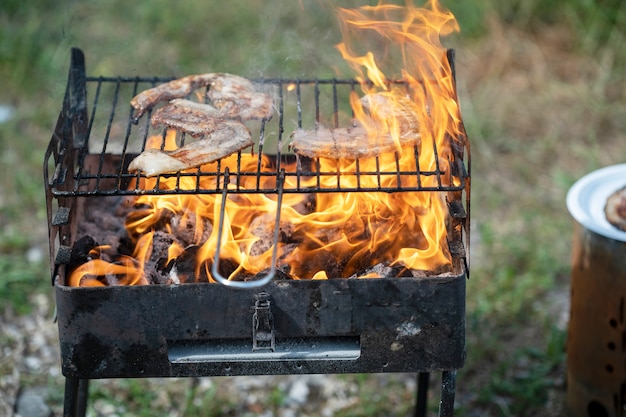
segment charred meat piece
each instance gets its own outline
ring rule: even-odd
[[[243,120],[257,118],[270,118],[272,113],[273,101],[269,95],[257,92],[252,82],[246,78],[226,73],[209,73],[205,74],[192,75],[177,79],[142,92],[131,100],[131,105],[136,109],[135,116],[135,122],[147,111],[160,102],[186,97],[195,90],[204,87],[209,87],[208,97],[215,101],[215,107],[223,110],[223,115],[228,118],[238,118]]]
[[[344,158],[352,159],[375,156],[385,152],[393,151],[398,149],[396,142],[388,132],[381,132],[373,137],[364,127],[358,126],[351,128],[345,128],[309,130],[297,130],[291,134],[291,149],[297,154],[311,158],[322,157],[337,159]],[[412,146],[419,143],[420,137],[418,133],[413,133],[400,138],[401,146]]]
[[[204,104],[182,99],[175,99],[166,105],[161,107],[152,114],[151,121],[153,127],[163,126],[187,133],[194,137],[204,136],[209,134],[218,128],[220,124],[224,122],[219,110],[208,104]]]
[[[217,127],[202,139],[185,145],[173,151],[163,151],[156,149],[148,149],[143,152],[132,161],[128,168],[130,172],[140,171],[149,177],[167,173],[173,173],[183,170],[197,167],[225,157],[242,149],[253,145],[250,132],[241,122],[233,120],[224,120]]]
[[[609,195],[605,208],[605,214],[608,221],[610,223],[617,228],[623,231],[626,231],[626,186]]]

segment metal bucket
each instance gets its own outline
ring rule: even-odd
[[[595,171],[580,179],[569,191],[567,197],[567,206],[576,223],[573,244],[571,284],[571,305],[567,344],[567,391],[565,408],[568,416],[593,417],[626,416],[626,233],[614,227],[605,219],[604,208],[608,197],[626,184],[626,164],[620,164]]]

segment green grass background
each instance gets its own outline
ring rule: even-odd
[[[468,362],[459,375],[458,401],[459,415],[537,416],[547,412],[563,388],[565,330],[559,325],[554,299],[567,293],[571,245],[572,221],[564,206],[565,193],[577,178],[597,168],[626,161],[626,47],[625,43],[626,7],[621,0],[578,0],[549,2],[536,0],[442,2],[456,14],[462,30],[444,42],[457,50],[457,74],[462,113],[472,144],[472,278],[468,284]],[[364,1],[293,0],[247,1],[82,1],[4,0],[0,6],[0,105],[13,109],[14,116],[0,126],[0,314],[31,314],[30,297],[38,293],[50,294],[47,254],[47,227],[42,175],[43,156],[63,100],[71,46],[84,49],[89,75],[138,75],[181,76],[198,72],[225,71],[251,77],[329,77],[350,74],[334,47],[341,39],[333,7],[368,4]],[[345,415],[390,415],[409,410],[414,399],[397,396],[387,402],[372,378],[355,376],[360,388],[360,404]],[[103,384],[94,396],[124,403],[129,414],[143,415],[152,403],[149,391],[141,381],[124,381],[116,388]],[[202,400],[223,411],[230,403],[216,391],[207,390]],[[279,407],[283,393],[276,389],[268,397],[268,407]],[[132,393],[118,398],[120,390]]]

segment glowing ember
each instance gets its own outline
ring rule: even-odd
[[[124,285],[146,284],[144,268],[152,250],[155,231],[159,230],[176,236],[185,228],[185,247],[175,242],[168,249],[167,263],[175,262],[190,247],[194,248],[193,277],[205,276],[211,282],[211,268],[218,242],[218,223],[224,222],[219,257],[231,266],[226,273],[229,279],[255,276],[271,266],[274,229],[280,228],[277,253],[279,269],[295,279],[325,279],[329,277],[380,277],[373,267],[382,264],[387,267],[415,271],[449,271],[452,266],[447,244],[447,206],[442,192],[407,192],[385,193],[361,192],[330,192],[314,194],[285,194],[279,209],[276,194],[228,194],[223,217],[220,211],[223,196],[185,193],[156,196],[145,195],[137,198],[136,209],[126,218],[126,228],[135,245],[134,253],[114,264],[95,259],[77,268],[70,277],[70,285],[102,285],[96,277],[110,274],[125,277],[118,282]],[[356,70],[363,94],[353,93],[350,101],[356,123],[368,130],[368,138],[375,140],[382,130],[393,137],[397,151],[359,160],[319,158],[319,172],[367,172],[448,171],[447,163],[451,159],[449,139],[460,136],[460,116],[455,94],[453,76],[439,37],[459,29],[454,17],[433,1],[425,8],[379,4],[355,9],[339,9],[338,14],[343,24],[344,42],[336,46],[342,55]],[[432,175],[423,178],[413,175],[360,176],[347,174],[341,176],[342,186],[349,188],[380,188],[397,186],[399,180],[405,187],[435,188],[449,180]],[[386,64],[371,51],[355,52],[363,37],[374,34],[391,48],[384,53],[402,57],[402,66],[398,71],[384,69],[378,65]],[[198,179],[192,176],[141,178],[140,184],[131,184],[131,188],[150,189],[158,183],[160,189],[195,190]],[[258,171],[258,157],[250,155],[233,156],[220,160],[220,170],[244,173]],[[337,178],[286,176],[285,188],[314,186],[331,189],[337,187]],[[420,122],[412,127],[420,137],[418,168],[413,148],[403,148],[401,134],[413,117]],[[259,176],[239,176],[236,184],[227,184],[228,189],[255,189]],[[202,178],[202,189],[217,188],[222,177]],[[164,149],[175,149],[176,131],[167,131]],[[161,148],[164,138],[158,136],[149,138],[147,147]],[[260,176],[266,187],[277,187],[275,176]],[[263,154],[261,171],[276,172]],[[296,163],[282,166],[287,172],[297,172]],[[216,171],[215,163],[199,168],[203,171]],[[362,103],[362,95],[370,98],[367,110]],[[280,225],[275,225],[275,214],[280,209]],[[388,83],[389,79],[402,79],[402,84]],[[286,88],[293,91],[295,84]]]

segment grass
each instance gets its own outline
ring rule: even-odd
[[[624,34],[626,7],[620,0],[543,2],[539,0],[481,1],[471,2],[447,2],[459,19],[462,31],[447,42],[457,49],[460,101],[472,145],[472,278],[468,284],[468,362],[459,375],[458,397],[459,415],[475,415],[479,410],[492,416],[545,415],[553,393],[562,391],[564,329],[552,325],[554,313],[548,296],[567,287],[569,272],[571,221],[564,204],[565,193],[577,178],[594,169],[625,161],[626,106]],[[88,72],[93,75],[180,75],[212,71],[228,71],[246,76],[323,77],[348,72],[333,46],[341,39],[328,1],[279,1],[266,6],[265,2],[236,0],[223,7],[207,2],[138,1],[56,2],[7,0],[0,5],[0,79],[4,80],[0,104],[15,107],[16,117],[0,125],[0,310],[29,314],[31,293],[50,293],[48,265],[32,254],[47,256],[46,214],[40,165],[62,101],[71,46],[85,50]],[[227,397],[233,394],[215,385],[193,389],[187,383],[136,380],[94,383],[93,401],[128,415],[143,415],[153,407],[166,414],[172,406],[184,406],[190,415],[236,415],[242,408]],[[342,415],[386,415],[407,413],[412,405],[411,389],[401,377],[382,388],[378,379],[367,376],[345,376],[355,388],[356,404]],[[264,405],[277,414],[284,405],[285,389],[270,390]],[[155,385],[162,393],[154,398]]]

